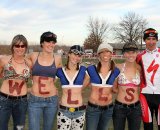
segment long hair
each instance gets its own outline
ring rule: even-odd
[[[70,70],[69,65],[69,56],[67,57],[67,61],[66,66],[65,64],[66,69]],[[79,63],[77,63],[76,71],[77,70],[79,70]],[[68,53],[71,54],[71,52]]]
[[[109,70],[113,71],[115,67],[115,64],[113,60],[111,60],[110,65],[111,63],[110,68]],[[101,62],[98,62],[97,67],[97,71],[100,72],[102,66]]]

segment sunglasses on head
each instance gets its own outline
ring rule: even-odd
[[[15,48],[25,48],[27,46],[25,45],[14,45]]]
[[[83,55],[85,53],[83,51],[75,50],[77,49],[73,49],[69,52],[71,52],[77,55]]]
[[[53,34],[51,34],[47,35],[49,34],[45,35],[45,37],[50,38],[57,38],[57,35]]]
[[[158,32],[155,30],[148,30],[144,32],[145,34],[154,33],[156,34]]]
[[[148,37],[145,39],[150,40],[156,40],[156,38],[154,37]]]
[[[53,41],[53,45],[54,44],[56,43],[56,39],[52,37],[47,37],[43,39],[45,40],[44,41],[48,42]]]

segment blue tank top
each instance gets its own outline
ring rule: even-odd
[[[53,62],[53,64],[49,66],[43,66],[39,64],[38,59],[39,54],[38,54],[35,64],[33,65],[32,72],[32,76],[39,76],[48,77],[55,78],[57,69],[55,65],[55,62]]]

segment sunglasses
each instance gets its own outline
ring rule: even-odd
[[[144,32],[146,34],[153,33],[157,34],[157,31],[153,30],[148,30]]]
[[[53,34],[48,34],[50,35],[46,34],[45,37],[47,37],[57,38],[57,35],[52,33]]]
[[[69,51],[77,55],[83,55],[85,53],[83,51],[75,50],[77,49],[73,49]]]
[[[46,37],[45,36],[44,41],[48,42],[53,41],[53,45],[54,44],[56,43],[56,39],[53,37]]]
[[[27,46],[25,45],[14,45],[15,48],[25,48]]]
[[[156,38],[154,37],[150,37],[146,38],[146,40],[156,40]]]

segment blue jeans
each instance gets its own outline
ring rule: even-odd
[[[114,130],[125,130],[125,126],[126,120],[127,118],[128,124],[128,130],[139,130],[140,128],[141,120],[142,116],[140,103],[138,102],[136,103],[138,103],[135,107],[132,103],[132,105],[128,106],[125,104],[121,104],[123,105],[117,104],[115,102],[115,104],[113,112],[113,120]]]
[[[109,105],[104,107],[105,106],[99,106],[95,105],[94,107],[89,105],[88,104],[86,111],[86,130],[107,130],[109,126],[109,122],[111,121],[112,117],[113,109],[113,105]]]
[[[54,96],[45,98],[41,97],[39,97],[35,96],[31,94],[29,95],[28,106],[29,122],[29,130],[40,130],[40,122],[42,117],[43,119],[43,130],[52,130],[53,125],[55,117],[57,112],[58,106],[58,96]]]
[[[18,99],[9,99],[1,95],[0,96],[0,130],[8,130],[8,125],[10,118],[11,114],[13,118],[13,129],[16,130],[20,130],[24,129],[25,124],[25,120],[27,109],[27,97]]]

